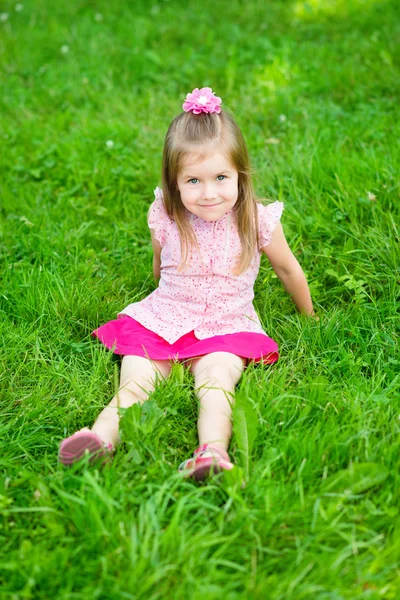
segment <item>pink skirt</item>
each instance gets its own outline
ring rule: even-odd
[[[184,335],[175,342],[171,344],[155,333],[143,326],[134,319],[126,315],[122,315],[116,319],[109,321],[94,331],[92,335],[97,337],[107,348],[120,355],[134,355],[148,358],[154,360],[182,360],[196,357],[216,352],[228,352],[253,361],[261,361],[267,364],[276,362],[279,356],[277,343],[264,334],[245,332],[222,335],[200,340],[196,338],[193,331]]]

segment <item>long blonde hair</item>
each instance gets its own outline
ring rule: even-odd
[[[259,242],[257,210],[256,200],[253,188],[248,150],[239,126],[230,114],[223,110],[218,114],[203,113],[196,115],[191,112],[183,112],[172,121],[165,138],[162,165],[162,183],[165,209],[168,214],[177,224],[181,242],[182,266],[187,262],[189,249],[197,246],[197,240],[180,197],[180,193],[177,186],[177,180],[184,158],[189,153],[198,153],[199,159],[210,149],[215,147],[224,152],[238,173],[238,198],[234,208],[241,245],[241,254],[234,274],[238,275],[246,271],[252,261]]]

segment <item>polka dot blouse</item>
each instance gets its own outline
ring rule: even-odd
[[[175,222],[166,214],[161,189],[155,188],[155,199],[149,210],[148,222],[161,246],[161,274],[158,288],[142,301],[128,305],[120,314],[128,315],[172,344],[185,334],[193,330],[197,339],[204,339],[212,336],[243,332],[265,333],[253,306],[254,283],[259,272],[261,249],[270,243],[274,228],[281,218],[283,203],[277,201],[269,205],[257,204],[258,212],[260,244],[249,268],[240,275],[233,275],[241,250],[241,246],[233,209],[216,222],[206,221],[194,215],[190,215],[191,224],[197,237],[200,252],[192,251],[190,260],[183,270],[179,271],[181,256],[179,233]]]

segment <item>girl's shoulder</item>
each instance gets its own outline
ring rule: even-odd
[[[166,212],[164,202],[163,193],[162,189],[157,186],[154,191],[154,200],[150,206],[149,211],[149,215],[155,214],[159,216],[168,216]]]
[[[262,248],[269,244],[272,238],[272,234],[276,226],[280,221],[284,208],[284,203],[280,201],[275,201],[268,204],[261,202],[257,202],[258,223],[259,233],[259,248]]]
[[[162,189],[158,187],[154,191],[155,198],[150,206],[148,214],[148,225],[150,229],[154,230],[157,239],[162,246],[165,241],[168,230],[173,223],[172,219],[168,215],[165,208]]]
[[[284,209],[284,203],[280,201],[261,200],[257,201],[257,207],[258,215],[266,218],[271,217],[275,214],[281,216]]]

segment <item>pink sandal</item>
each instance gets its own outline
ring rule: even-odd
[[[90,431],[79,431],[61,442],[58,457],[60,462],[67,466],[72,464],[77,461],[86,454],[90,455],[90,461],[110,454],[113,450],[113,445],[110,443],[105,443],[94,433]]]
[[[192,477],[197,481],[202,481],[211,473],[218,473],[224,470],[231,470],[235,466],[230,461],[229,455],[223,450],[216,447],[211,444],[204,444],[195,451],[193,457],[183,462],[179,467],[179,471],[182,471],[186,477]],[[206,452],[213,452],[212,456],[203,457]]]

